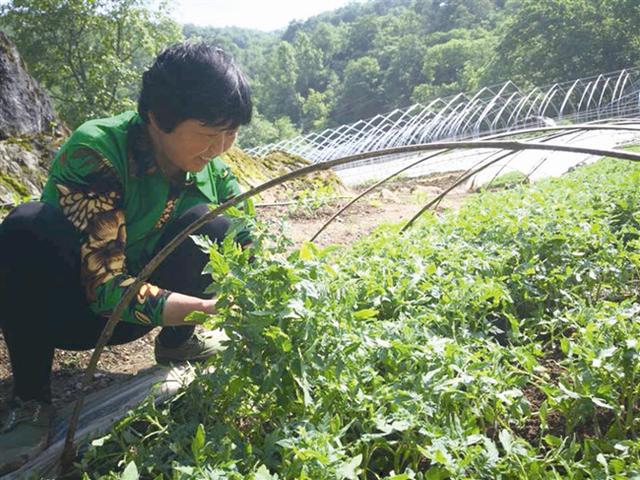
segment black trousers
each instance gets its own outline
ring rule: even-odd
[[[51,402],[50,379],[54,349],[83,350],[94,348],[106,323],[106,319],[93,313],[89,308],[80,279],[80,243],[75,229],[59,210],[44,203],[30,202],[19,206],[11,212],[0,226],[0,321],[9,353],[13,375],[14,395],[24,400],[36,399]],[[173,291],[203,298],[203,292],[210,283],[210,277],[201,274],[208,257],[188,238],[162,263],[149,280],[152,284]],[[199,205],[190,209],[168,226],[159,243],[158,249],[162,247],[188,225],[209,211],[206,205]],[[143,336],[154,328],[125,322],[119,322],[108,344],[116,345],[130,342]],[[163,327],[158,340],[167,347],[177,346],[190,338],[194,330],[193,326]],[[196,234],[206,235],[213,241],[222,242],[230,223],[224,217],[218,217],[203,226]]]

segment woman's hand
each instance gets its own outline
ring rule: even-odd
[[[167,297],[163,312],[163,326],[181,326],[192,322],[185,322],[184,320],[191,312],[198,311],[214,315],[217,311],[217,305],[218,299],[203,299],[174,292]]]
[[[214,298],[210,299],[202,300],[203,303],[202,310],[204,313],[213,314],[217,313],[217,304],[219,299],[217,298]]]

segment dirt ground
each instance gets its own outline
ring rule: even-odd
[[[397,223],[409,218],[457,178],[457,172],[446,175],[412,179],[402,179],[368,195],[349,209],[321,234],[316,243],[322,246],[333,244],[347,245],[366,235],[379,225],[387,223]],[[157,333],[153,332],[139,340],[125,345],[110,347],[102,354],[97,372],[88,391],[95,391],[118,382],[122,382],[139,371],[151,367],[155,364],[153,356],[153,339]],[[316,208],[305,206],[278,206],[258,207],[258,215],[262,218],[276,220],[286,218],[286,230],[296,245],[309,238],[349,199],[342,199]],[[74,400],[79,390],[82,376],[92,352],[75,352],[58,350],[55,355],[52,376],[53,402],[56,407],[61,407]],[[3,337],[0,341],[0,405],[4,405],[10,396],[12,385],[9,360]],[[459,207],[470,192],[461,187],[449,193],[441,204],[439,210]],[[352,188],[353,196],[365,188]]]

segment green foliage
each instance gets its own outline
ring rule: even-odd
[[[287,207],[287,214],[289,218],[296,217],[302,217],[315,218],[319,209],[324,206],[333,204],[335,207],[335,201],[337,193],[335,186],[329,183],[323,184],[322,182],[312,181],[309,187],[296,191],[293,197],[294,201]]]
[[[272,122],[268,120],[255,109],[252,121],[248,126],[241,128],[238,139],[238,143],[241,148],[249,148],[274,142],[284,139],[295,137],[300,134],[300,130],[298,130],[289,117],[284,116],[278,118]]]
[[[408,105],[417,85],[428,85],[431,96],[459,88],[476,88],[481,69],[491,55],[491,46],[475,35],[469,41],[461,61],[452,53],[451,75],[439,90],[424,82],[425,51],[441,40],[429,38],[435,32],[471,27],[483,33],[483,39],[490,37],[482,28],[489,30],[495,25],[498,8],[492,0],[439,2],[412,0],[375,0],[364,3],[357,3],[312,18],[305,22],[292,22],[282,35],[257,33],[249,30],[208,28],[185,26],[184,35],[219,44],[233,52],[249,73],[259,110],[270,123],[285,116],[304,131],[317,130],[368,117],[390,109]],[[251,134],[255,138],[272,136]]]
[[[424,55],[424,43],[421,37],[413,35],[402,35],[398,40],[384,47],[386,53],[383,61],[388,64],[383,68],[382,95],[386,109],[393,109],[400,105],[408,105],[411,101],[410,96],[415,85],[419,84],[424,80],[421,60]]]
[[[448,33],[442,43],[437,43],[425,50],[422,73],[426,83],[414,90],[414,101],[426,102],[434,98],[454,95],[460,92],[471,91],[478,88],[478,73],[491,58],[493,36],[484,30],[455,30]]]
[[[314,90],[318,91],[326,89],[329,80],[328,73],[323,66],[324,59],[322,51],[317,47],[313,45],[308,35],[303,32],[299,32],[296,36],[293,44],[298,68],[298,72],[296,86],[296,91],[305,97],[309,94],[310,90]]]
[[[55,0],[12,0],[2,6],[2,23],[8,25],[12,33],[12,38],[35,78],[47,89],[53,98],[58,112],[66,123],[74,127],[87,119],[116,113],[134,106],[142,71],[162,48],[181,39],[182,35],[176,23],[169,18],[166,4],[162,2],[153,10],[145,0],[71,0],[62,2]]]
[[[332,104],[331,95],[332,91],[326,91],[323,93],[310,89],[307,96],[304,100],[302,110],[303,127],[307,130],[312,130],[319,131],[323,129],[327,126],[330,111],[330,107]]]
[[[431,216],[401,237],[396,227],[385,227],[350,250],[322,250],[308,243],[286,256],[283,235],[256,234],[256,252],[243,251],[229,240],[211,251],[212,290],[221,297],[219,313],[209,319],[209,327],[223,329],[230,338],[212,373],[202,374],[173,401],[157,406],[151,403],[135,411],[95,445],[82,460],[82,470],[113,479],[124,466],[134,464],[143,478],[299,478],[314,479],[357,478],[419,479],[476,478],[632,478],[640,474],[639,401],[640,389],[639,314],[640,247],[640,167],[610,160],[574,171],[568,176],[502,192],[481,194],[458,212],[442,218]]]
[[[184,25],[184,37],[219,45],[231,53],[250,78],[258,111],[255,129],[245,136],[245,147],[284,139],[292,132],[318,130],[369,117],[417,102],[428,103],[438,98],[511,80],[526,88],[629,67],[640,63],[640,38],[636,26],[640,21],[640,5],[634,0],[372,0],[354,3],[303,22],[293,21],[284,32],[262,32],[233,27],[219,28]],[[35,76],[48,88],[64,118],[74,126],[87,117],[109,114],[133,105],[141,71],[160,48],[181,38],[175,24],[168,19],[166,5],[142,0],[70,0],[62,3],[52,0],[11,0],[3,7],[0,25],[10,32]],[[293,128],[283,124],[288,118]]]
[[[439,32],[448,31],[454,29],[470,29],[492,25],[497,7],[502,7],[504,3],[490,0],[451,0],[439,2],[435,2],[430,0],[418,0],[416,4],[418,9],[422,11],[426,18],[429,32]]]
[[[268,53],[266,62],[269,67],[264,71],[256,87],[258,108],[269,118],[277,118],[286,116],[295,122],[300,120],[302,96],[296,91],[299,69],[294,47],[289,42],[281,42]]]
[[[187,24],[182,28],[185,38],[206,42],[213,45],[220,46],[233,56],[235,61],[240,65],[245,72],[256,80],[259,75],[256,74],[265,66],[265,54],[279,39],[276,34],[235,27],[218,28],[204,27]]]
[[[481,186],[481,189],[495,190],[513,188],[520,185],[529,183],[529,179],[526,175],[521,172],[516,170],[506,173],[496,176],[498,177],[493,178],[486,184]]]
[[[345,49],[350,59],[356,60],[369,54],[372,46],[382,26],[384,20],[379,16],[369,14],[358,18],[350,24],[346,34],[346,42]]]
[[[22,197],[28,196],[29,194],[28,190],[25,185],[22,184],[17,180],[11,176],[6,174],[0,173],[0,184],[1,184],[18,195]]]
[[[487,75],[489,81],[508,79],[523,83],[538,85],[571,80],[580,76],[587,76],[634,66],[640,62],[640,34],[635,27],[640,20],[640,6],[635,0],[521,0],[507,18],[501,29],[501,39],[496,49],[494,61]]]
[[[368,56],[349,61],[345,67],[343,80],[332,114],[335,120],[339,123],[352,122],[374,116],[378,111],[382,91],[380,87],[382,74],[378,61],[374,58]]]

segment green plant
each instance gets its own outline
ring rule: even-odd
[[[457,212],[441,218],[430,216],[400,237],[396,226],[382,228],[350,249],[321,249],[309,243],[286,255],[286,239],[255,225],[255,258],[229,240],[210,250],[211,291],[223,298],[218,315],[206,319],[211,328],[223,328],[229,338],[226,350],[214,361],[216,371],[201,375],[170,402],[157,406],[149,403],[134,411],[80,460],[82,468],[96,477],[114,478],[125,468],[151,478],[357,478],[422,479],[469,478],[628,478],[640,475],[640,444],[637,418],[640,377],[638,303],[640,268],[638,215],[640,168],[626,163],[604,160],[563,177],[508,191],[482,193]]]

